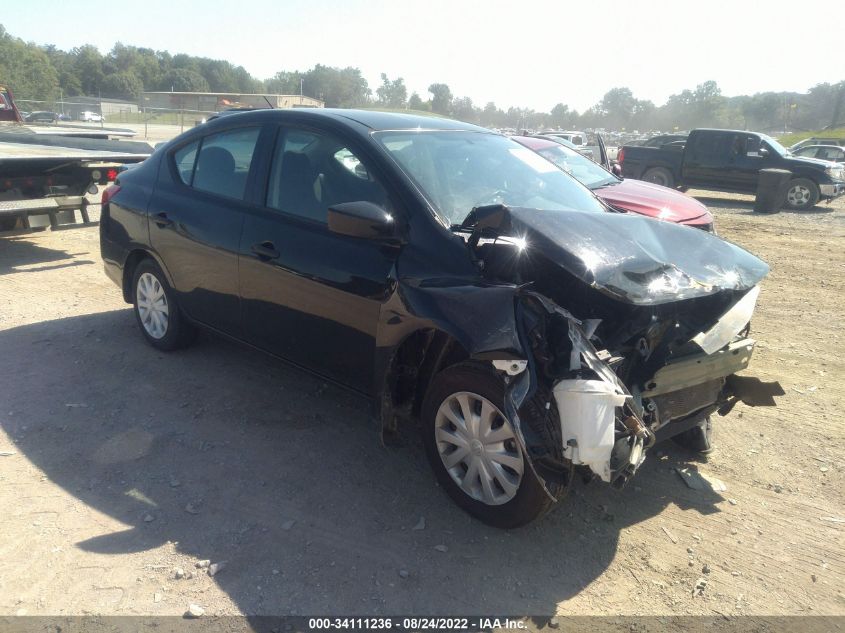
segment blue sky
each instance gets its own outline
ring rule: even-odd
[[[304,70],[318,64],[359,67],[374,90],[382,72],[404,79],[409,88],[425,97],[430,83],[446,82],[456,96],[470,96],[478,106],[493,100],[499,107],[520,106],[546,111],[559,101],[581,110],[595,104],[610,87],[629,86],[637,97],[663,103],[669,95],[713,78],[726,96],[770,90],[803,90],[817,83],[845,80],[840,40],[807,38],[805,45],[791,43],[804,40],[794,21],[796,15],[811,16],[814,29],[824,32],[824,16],[839,22],[843,14],[838,2],[805,0],[798,6],[785,0],[710,2],[611,0],[572,2],[561,0],[475,1],[449,0],[395,1],[331,0],[204,0],[200,2],[149,0],[94,4],[43,0],[4,2],[0,22],[13,35],[42,44],[53,43],[64,50],[90,42],[106,53],[115,42],[223,59],[242,66],[261,79],[281,70]]]

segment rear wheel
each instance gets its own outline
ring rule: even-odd
[[[524,525],[544,515],[565,492],[565,486],[549,483],[549,488],[555,499],[550,498],[530,466],[511,423],[504,414],[504,381],[492,370],[469,362],[446,369],[435,377],[426,395],[422,409],[423,438],[428,458],[439,482],[454,501],[468,513],[486,523],[499,528],[512,528]]]
[[[0,230],[5,231],[11,230],[16,227],[18,218],[15,216],[11,217],[0,217]]]
[[[820,189],[812,180],[801,178],[790,180],[786,196],[786,206],[791,209],[796,210],[800,210],[812,208],[818,203],[820,196]]]
[[[672,188],[674,185],[674,179],[672,174],[668,169],[661,167],[654,167],[645,171],[642,177],[642,180],[666,187]]]
[[[148,343],[160,350],[168,351],[187,346],[195,340],[196,328],[186,321],[182,315],[175,300],[175,294],[169,286],[160,268],[150,259],[141,262],[134,271],[132,287],[135,315],[141,331]]]

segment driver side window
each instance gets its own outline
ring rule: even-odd
[[[344,142],[330,134],[301,130],[289,129],[280,131],[273,157],[267,191],[266,206],[273,209],[321,223],[326,223],[328,207],[345,202],[364,201],[370,202],[390,211],[390,204],[386,191],[375,179],[365,164]]]

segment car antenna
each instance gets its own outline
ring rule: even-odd
[[[273,105],[266,95],[262,97],[264,98],[264,99],[268,104],[270,108],[271,109],[275,109]]]

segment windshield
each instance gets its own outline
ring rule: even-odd
[[[536,150],[540,155],[549,160],[591,189],[617,184],[619,180],[595,162],[587,158],[575,150],[570,149],[562,145],[556,145],[551,147],[546,147]]]
[[[572,210],[590,212],[605,212],[604,208],[589,190],[541,156],[511,140],[499,135],[467,131],[385,131],[375,135],[399,165],[419,186],[448,226],[460,224],[474,207],[495,204],[551,210]]]
[[[770,147],[773,150],[781,156],[787,156],[790,152],[777,141],[769,136],[760,134],[762,140],[766,142]]]

